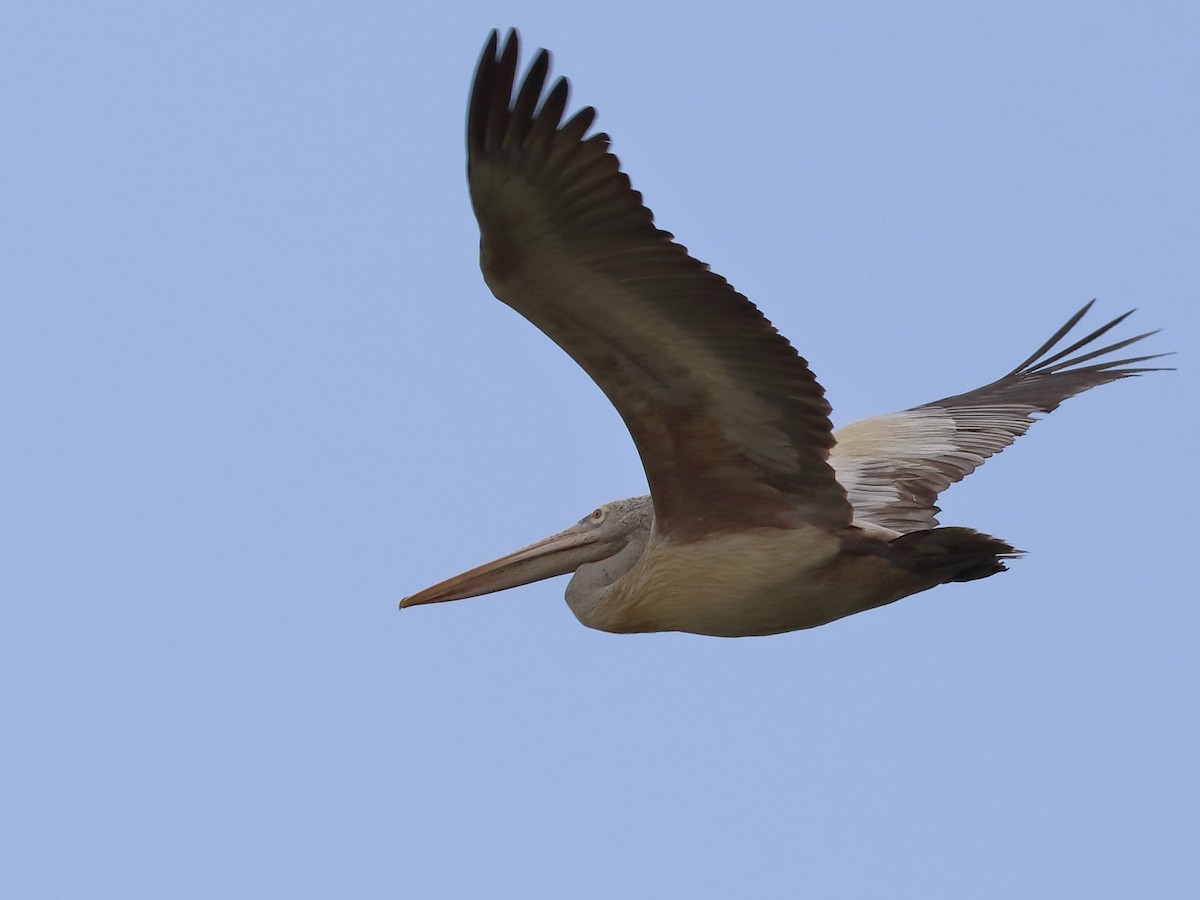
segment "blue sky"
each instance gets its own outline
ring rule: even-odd
[[[1200,14],[1191,3],[903,4],[615,3],[595,9],[548,3],[9,4],[0,33],[2,247],[0,390],[0,893],[16,897],[1185,897],[1197,890],[1200,831],[1197,590],[1193,584],[1200,218]],[[943,523],[974,526],[1031,551],[1002,577],[939,589],[808,633],[732,641],[681,635],[611,636],[579,627],[561,599],[564,578],[487,598],[396,612],[399,597],[566,526],[601,502],[645,491],[634,448],[604,397],[556,347],[490,295],[477,272],[477,232],[465,190],[462,138],[467,85],[488,29],[511,25],[573,80],[573,104],[590,104],[659,222],[756,302],[811,362],[842,422],[967,390],[1007,372],[1087,299],[1098,297],[1096,318],[1138,307],[1131,329],[1164,328],[1147,349],[1179,351],[1178,371],[1110,385],[1073,401],[943,499]]]

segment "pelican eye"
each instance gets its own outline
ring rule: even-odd
[[[594,510],[586,520],[589,521],[593,524],[598,524],[602,522],[606,515],[606,510],[602,507]]]

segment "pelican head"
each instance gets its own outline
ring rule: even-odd
[[[576,573],[567,590],[567,601],[577,616],[602,600],[605,590],[633,567],[641,557],[649,539],[654,520],[650,497],[644,496],[616,501],[602,505],[569,528],[514,552],[455,576],[401,600],[400,607],[463,599],[504,590],[572,572]]]

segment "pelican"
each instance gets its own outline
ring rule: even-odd
[[[492,292],[549,336],[587,372],[619,412],[638,449],[651,494],[604,504],[564,531],[402,599],[401,607],[473,597],[572,572],[565,600],[583,625],[615,633],[677,631],[725,637],[773,634],[814,627],[947,583],[986,578],[1022,553],[1003,540],[965,527],[938,527],[937,495],[1025,433],[1038,416],[1089,388],[1156,369],[1136,365],[1166,354],[1116,359],[1113,354],[1155,332],[1096,346],[1129,312],[1080,337],[1073,331],[1092,304],[1085,305],[1018,367],[985,387],[832,430],[825,393],[804,360],[751,302],[658,227],[600,132],[588,136],[596,111],[587,106],[565,120],[569,83],[560,76],[546,92],[550,54],[539,50],[517,87],[518,35],[511,29],[502,44],[493,30],[476,69],[467,122],[468,182],[481,233],[481,270]]]

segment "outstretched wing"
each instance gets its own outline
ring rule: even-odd
[[[1040,414],[1052,412],[1063,400],[1096,386],[1155,369],[1136,365],[1167,354],[1118,359],[1103,359],[1155,332],[1140,334],[1097,349],[1090,349],[1095,342],[1126,318],[1128,312],[1060,350],[1053,352],[1093,304],[1088,302],[1024,363],[1000,379],[981,388],[907,410],[862,420],[839,429],[830,460],[849,496],[856,522],[873,524],[903,533],[936,527],[937,496],[1025,433]]]
[[[475,77],[467,127],[468,171],[472,201],[481,229],[481,267],[492,292],[538,327],[583,367],[613,403],[632,434],[649,480],[658,531],[677,540],[692,540],[714,532],[807,522],[833,528],[849,525],[852,510],[827,461],[833,439],[824,392],[802,358],[748,299],[659,229],[609,148],[606,134],[586,135],[596,113],[588,106],[563,123],[569,84],[561,78],[544,94],[550,55],[539,50],[514,97],[518,37],[510,31],[500,51],[495,31],[484,49]]]

